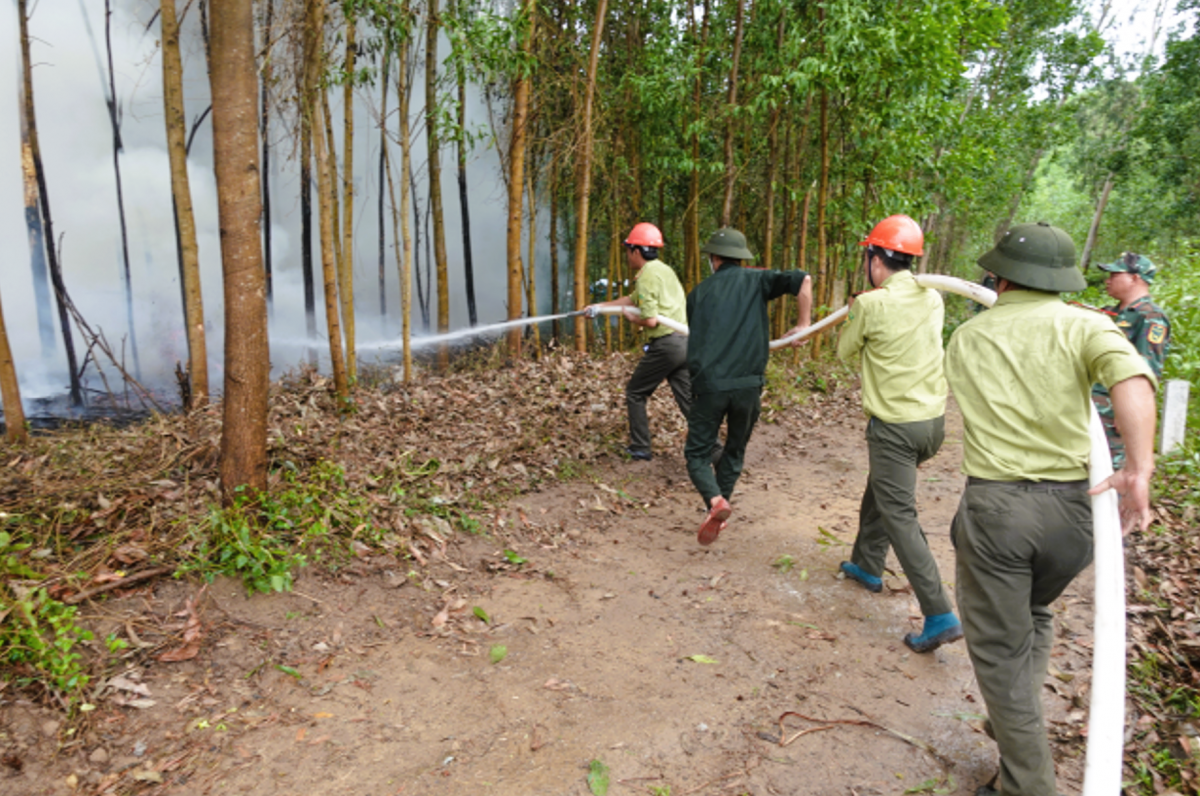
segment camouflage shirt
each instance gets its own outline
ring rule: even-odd
[[[1102,309],[1105,314],[1109,315],[1150,367],[1157,379],[1161,379],[1164,362],[1169,347],[1170,329],[1169,321],[1161,309],[1153,303],[1149,296],[1143,296],[1122,310],[1116,305]],[[1092,389],[1092,397],[1104,426],[1114,461],[1114,467],[1120,467],[1124,461],[1124,444],[1116,429],[1113,409],[1108,390],[1103,385],[1095,384]]]

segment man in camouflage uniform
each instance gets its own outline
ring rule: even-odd
[[[1117,325],[1149,365],[1157,379],[1161,380],[1163,365],[1169,345],[1170,325],[1163,311],[1150,299],[1149,286],[1155,277],[1156,267],[1147,257],[1127,251],[1115,262],[1097,266],[1109,274],[1105,285],[1107,293],[1120,303],[1102,310],[1113,317]],[[1111,399],[1105,387],[1097,383],[1092,390],[1092,397],[1104,426],[1113,458],[1114,468],[1120,469],[1125,459],[1125,447],[1116,425]]]

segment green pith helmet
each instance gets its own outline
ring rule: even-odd
[[[712,234],[701,250],[702,253],[713,254],[731,260],[751,260],[755,257],[748,249],[744,234],[732,228],[722,228]]]
[[[994,248],[978,259],[979,265],[997,276],[1027,288],[1056,293],[1080,291],[1086,287],[1086,281],[1075,264],[1075,246],[1069,235],[1064,231],[1045,222],[1014,225],[1004,235]]]
[[[1120,259],[1112,263],[1097,265],[1102,270],[1112,273],[1120,273],[1127,272],[1141,277],[1147,284],[1152,283],[1157,268],[1148,257],[1131,252],[1125,252]]]

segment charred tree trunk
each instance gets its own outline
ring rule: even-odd
[[[535,147],[530,158],[530,168],[526,169],[529,213],[527,248],[528,252],[526,274],[526,295],[527,317],[533,318],[537,315],[536,270],[535,252],[536,248],[536,169],[537,159]],[[541,350],[540,330],[538,324],[531,324],[529,328],[532,338],[535,359],[540,358]]]
[[[736,178],[736,165],[734,159],[734,126],[737,101],[738,72],[743,38],[745,0],[737,0],[735,24],[734,44],[729,83],[724,148],[724,196],[722,205],[721,222],[722,227],[728,227],[732,220],[733,189]]]
[[[108,91],[107,101],[112,138],[113,162],[117,199],[117,210],[122,249],[122,273],[126,304],[126,317],[135,377],[141,379],[140,363],[134,318],[132,288],[127,227],[123,197],[123,189],[119,155],[123,147],[120,132],[120,120],[115,92],[115,74],[113,64],[111,38],[111,0],[105,0],[105,37],[107,61]]]
[[[30,263],[41,349],[43,357],[49,357],[56,348],[51,301],[51,287],[48,275],[42,220],[39,208],[39,195],[36,172],[29,138],[28,117],[26,113],[24,79],[18,81],[22,172],[24,187],[24,211],[30,254]]]
[[[207,404],[209,394],[206,335],[199,265],[197,237],[187,165],[184,102],[182,84],[183,71],[179,43],[179,29],[176,17],[175,0],[161,0],[160,13],[163,55],[163,87],[164,109],[176,230],[178,237],[184,298],[184,310],[189,352],[188,373],[192,409]]]
[[[469,325],[473,327],[478,324],[475,290],[472,247],[470,229],[469,200],[467,174],[466,100],[466,72],[460,56],[456,61],[457,96],[458,100],[457,115],[458,130],[457,143],[457,177],[462,230],[463,250],[463,265]],[[451,0],[456,3],[454,14],[463,14],[463,6],[461,0]]]
[[[263,56],[261,86],[261,151],[264,263],[266,297],[268,306],[268,312],[273,312],[273,265],[270,190],[269,89],[273,76],[273,65],[271,54],[273,28],[274,0],[266,0],[265,21],[263,33]]]
[[[424,286],[421,268],[421,207],[418,195],[415,175],[410,169],[409,176],[412,205],[413,229],[415,240],[413,250],[414,259],[413,264],[416,285],[417,299],[422,319],[422,330],[427,334],[430,330],[429,296]]]
[[[5,324],[2,303],[0,301],[0,401],[2,401],[4,412],[6,441],[11,444],[24,443],[27,439],[26,421],[21,400],[19,385]]]
[[[269,355],[261,230],[261,187],[259,177],[257,126],[257,81],[251,0],[215,0],[213,8],[212,45],[222,56],[210,64],[212,96],[219,99],[213,106],[213,138],[225,299],[225,371],[223,423],[220,459],[221,488],[226,505],[232,503],[244,487],[256,493],[267,488],[267,426],[269,371]]]
[[[439,333],[449,332],[449,298],[448,269],[441,184],[440,157],[440,144],[437,121],[437,51],[439,20],[438,15],[438,0],[428,0],[426,44],[426,123],[430,203],[433,225],[432,240],[437,282],[437,329]],[[449,344],[443,343],[438,350],[438,369],[444,372],[449,366]]]
[[[77,407],[83,405],[83,396],[67,305],[69,299],[65,286],[54,240],[52,221],[45,174],[42,163],[37,129],[32,80],[30,46],[26,0],[17,0],[18,10],[24,93],[24,112],[28,133],[29,153],[37,185],[44,232],[49,244],[46,248],[51,280],[55,294],[61,330],[69,371],[71,405]]]
[[[528,120],[529,88],[530,77],[522,71],[515,80],[513,95],[512,128],[509,153],[508,212],[506,230],[507,277],[507,317],[510,321],[522,317],[522,286],[521,239],[525,161]],[[524,11],[529,27],[523,47],[525,54],[531,53],[535,34],[534,17],[536,6],[535,0],[524,0]],[[521,352],[521,335],[519,329],[515,328],[508,333],[507,341],[509,357],[519,357]]]
[[[574,260],[575,310],[581,310],[588,302],[587,267],[588,222],[592,171],[593,127],[593,111],[600,44],[602,40],[607,8],[607,0],[598,0],[591,44],[584,96],[575,197],[577,211]],[[587,351],[586,325],[585,320],[581,314],[575,320],[576,351],[583,352]]]
[[[353,188],[353,147],[354,133],[353,104],[354,75],[357,51],[357,32],[356,17],[350,3],[345,3],[346,42],[345,47],[345,82],[343,88],[343,113],[342,220],[342,236],[339,290],[343,329],[346,347],[346,362],[348,378],[352,381],[357,380],[356,334],[354,289],[353,226],[354,193]]]
[[[315,286],[313,262],[312,187],[313,182],[312,167],[313,156],[312,145],[313,111],[311,107],[308,86],[308,69],[300,69],[297,76],[300,111],[299,118],[300,164],[301,256],[306,335],[309,342],[308,355],[311,366],[316,367],[318,361],[314,342],[317,334],[315,312]],[[308,40],[310,36],[306,29],[304,36],[304,53],[307,58],[311,48],[317,46]]]

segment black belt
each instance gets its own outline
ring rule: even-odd
[[[967,480],[969,486],[1014,486],[1033,491],[1072,491],[1088,489],[1090,483],[1087,479],[1071,481],[1038,481],[1024,480],[1002,481],[986,479],[969,476]]]

